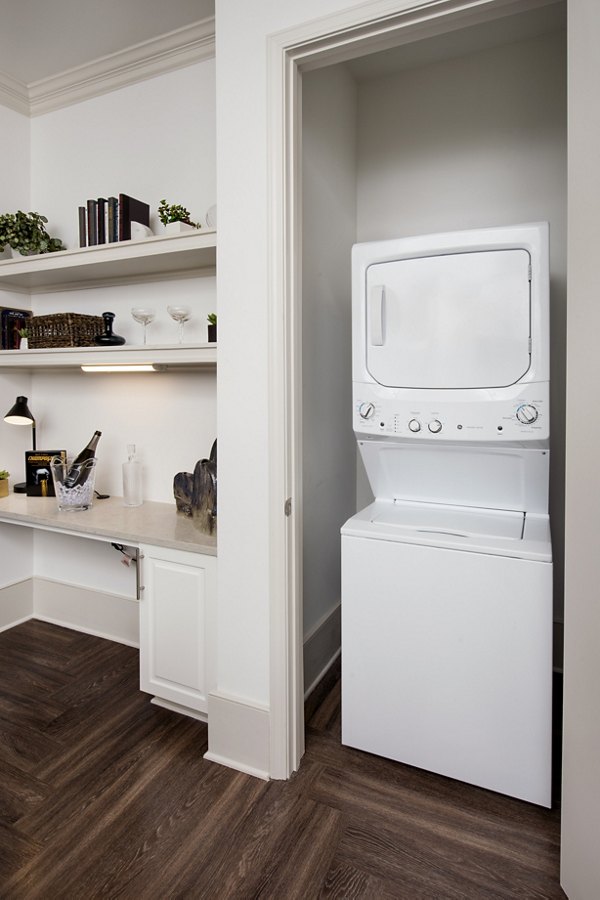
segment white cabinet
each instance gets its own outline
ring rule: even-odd
[[[203,714],[207,713],[208,693],[212,685],[212,648],[206,639],[208,633],[214,640],[215,631],[213,625],[216,596],[216,557],[161,547],[141,545],[141,573],[142,587],[140,609],[140,688],[154,695],[158,702],[184,712],[188,710]]]

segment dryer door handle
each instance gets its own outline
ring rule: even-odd
[[[384,343],[384,319],[385,297],[385,285],[374,285],[370,290],[368,301],[368,310],[369,330],[370,344],[373,346],[382,346]]]

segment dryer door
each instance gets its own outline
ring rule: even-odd
[[[452,389],[504,387],[517,382],[530,367],[530,255],[525,249],[508,249],[411,258],[373,264],[367,270],[367,296],[366,361],[368,371],[377,382],[387,387]]]

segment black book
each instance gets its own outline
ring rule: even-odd
[[[92,246],[98,244],[97,225],[97,200],[88,199],[87,202],[87,226],[88,246]]]
[[[26,327],[28,319],[31,317],[31,312],[27,310],[0,307],[0,342],[2,350],[11,350],[18,349],[20,344],[20,339],[19,330]]]
[[[79,221],[79,247],[87,247],[87,232],[86,211],[86,207],[80,205],[78,209]]]
[[[97,243],[102,244],[106,243],[106,199],[101,197],[97,199]]]
[[[109,242],[117,242],[119,239],[119,224],[118,201],[117,197],[109,197],[107,203],[108,212],[107,215],[107,238]]]
[[[50,464],[51,459],[56,456],[60,456],[65,464],[67,458],[65,450],[34,450],[25,452],[26,488],[26,496],[55,496],[55,493]]]
[[[149,227],[150,208],[148,204],[123,194],[119,194],[119,240],[127,240],[131,239],[131,222],[134,221]]]

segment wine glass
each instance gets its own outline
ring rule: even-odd
[[[151,308],[144,308],[136,307],[131,309],[131,314],[133,318],[137,323],[142,324],[144,328],[143,333],[143,344],[146,345],[146,335],[147,325],[153,321],[155,317],[155,310]]]
[[[179,343],[183,343],[184,324],[191,318],[191,310],[189,306],[175,305],[169,305],[167,308],[168,313],[173,320],[179,323]]]

